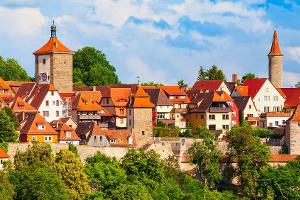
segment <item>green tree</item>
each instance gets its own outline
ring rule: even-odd
[[[0,170],[0,200],[13,200],[15,195],[14,185],[10,182],[9,178],[9,174],[6,171]]]
[[[147,82],[141,84],[144,86],[163,86],[163,84],[150,81],[151,82]]]
[[[55,162],[55,168],[59,175],[61,176],[62,180],[66,186],[66,190],[69,195],[70,198],[79,200],[83,199],[90,194],[90,187],[89,185],[87,176],[84,171],[84,167],[80,159],[77,155],[72,152],[68,150],[61,150],[57,155],[56,153]]]
[[[3,108],[3,109],[8,116],[10,117],[10,121],[14,123],[15,128],[16,130],[19,126],[19,122],[15,114],[11,109],[12,108],[6,107]]]
[[[76,155],[79,156],[77,147],[73,144],[68,144],[68,150],[72,152]]]
[[[207,70],[206,70],[201,66],[199,71],[198,72],[198,78],[196,79],[201,80],[224,80],[226,79],[224,74],[222,70],[217,67],[217,66],[214,65],[212,66]]]
[[[248,73],[243,76],[242,77],[242,83],[247,79],[252,79],[256,78],[256,75],[252,73]]]
[[[16,131],[14,122],[13,121],[12,122],[10,117],[6,112],[7,111],[3,110],[4,109],[0,110],[0,143],[7,142],[15,142],[18,138],[18,134]]]
[[[10,174],[10,178],[11,182],[15,185],[16,196],[15,200],[29,200],[33,199],[38,200],[56,200],[69,199],[67,194],[65,185],[55,170],[51,168],[39,161],[33,164],[29,167],[26,167],[20,170],[15,171]]]
[[[14,165],[16,170],[20,170],[24,168],[29,167],[35,163],[40,162],[48,166],[54,166],[54,155],[52,154],[52,150],[50,145],[45,143],[33,143],[32,146],[28,146],[27,150],[23,152],[17,151],[16,155],[14,157]]]
[[[143,184],[137,181],[136,182],[130,183],[126,183],[122,184],[115,189],[112,193],[112,199],[121,200],[151,200],[152,198],[147,189]]]
[[[28,75],[27,73],[20,65],[16,60],[9,58],[6,60],[4,60],[0,55],[0,78],[1,76],[4,80],[15,81],[31,81],[31,79]]]
[[[199,125],[193,133],[194,137],[199,138],[205,139],[206,138],[213,140],[215,139],[215,134],[206,128],[200,125]]]
[[[215,145],[213,140],[209,138],[205,138],[202,142],[197,142],[193,143],[193,144],[188,151],[191,158],[192,163],[196,165],[196,169],[197,173],[202,181],[210,187],[214,187],[216,183],[220,181],[222,177],[220,171],[220,158],[221,154],[217,149]]]
[[[271,167],[266,168],[268,169],[263,170],[259,177],[257,189],[260,198],[265,199],[300,199],[300,161],[299,159],[289,162],[286,166]]]
[[[260,139],[254,135],[253,130],[248,123],[244,123],[238,127],[233,127],[228,133],[229,138],[228,147],[228,155],[231,161],[232,162],[236,162],[237,166],[234,173],[239,177],[240,187],[240,191],[243,196],[250,197],[255,197],[255,191],[260,172],[267,166],[270,153],[268,147],[260,142]]]
[[[188,88],[188,85],[185,81],[181,79],[181,81],[180,79],[177,83],[179,87],[185,90],[189,89]]]
[[[208,75],[206,70],[201,66],[200,67],[200,68],[198,72],[198,75],[197,80],[207,80],[208,79]]]
[[[120,163],[114,158],[111,158],[104,155],[98,152],[92,157],[87,158],[86,162],[85,171],[89,178],[90,183],[93,191],[94,192],[94,196],[101,194],[103,194],[99,196],[110,196],[112,192],[116,188],[121,184],[125,183],[127,177],[125,171],[125,170],[120,167]]]
[[[300,88],[300,82],[297,82],[295,85],[296,88]]]
[[[73,72],[73,82],[77,85],[82,85],[84,84],[89,86],[102,84],[103,85],[119,83],[118,78],[116,74],[116,69],[109,62],[106,57],[104,53],[100,51],[93,47],[85,47],[75,52],[73,60],[74,71]]]

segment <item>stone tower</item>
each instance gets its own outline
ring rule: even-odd
[[[51,36],[48,42],[39,49],[33,53],[35,56],[35,76],[36,82],[43,84],[48,84],[50,83],[54,85],[59,92],[69,92],[73,90],[73,56],[74,52],[62,44],[56,36],[56,27],[53,20],[51,28]]]
[[[270,52],[268,55],[269,61],[269,79],[273,85],[277,88],[281,88],[282,86],[282,79],[283,61],[283,55],[281,52],[276,31],[274,31],[273,40]]]

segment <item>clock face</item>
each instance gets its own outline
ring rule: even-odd
[[[43,72],[39,74],[39,82],[43,83],[47,83],[48,81],[48,76],[46,72]]]

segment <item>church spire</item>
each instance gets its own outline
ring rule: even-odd
[[[51,38],[56,38],[56,27],[54,23],[54,19],[53,21],[53,24],[51,26]]]
[[[274,32],[272,44],[270,52],[268,55],[271,56],[283,56],[283,54],[281,52],[278,40],[278,38],[276,30]]]

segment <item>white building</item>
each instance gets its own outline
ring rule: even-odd
[[[284,126],[286,125],[286,121],[290,118],[291,114],[291,113],[273,112],[269,113],[263,113],[260,117],[260,127],[265,128],[273,128],[277,127]]]
[[[285,99],[267,78],[256,78],[252,79],[248,79],[244,81],[243,86],[247,86],[248,88],[248,94],[253,100],[255,106],[259,114],[269,112],[281,112],[284,106],[284,103]]]

